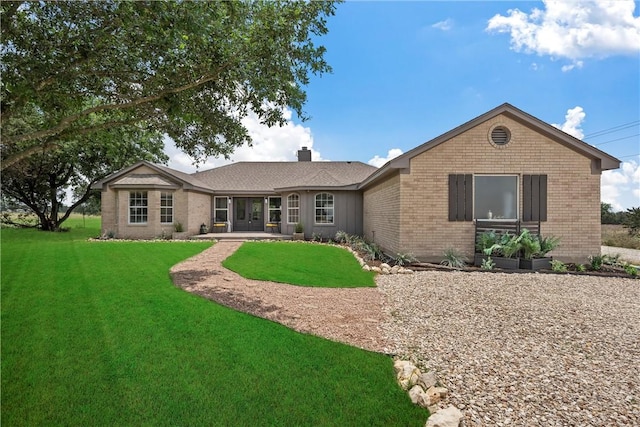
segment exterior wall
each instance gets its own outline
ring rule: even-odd
[[[401,198],[400,189],[401,177],[399,172],[394,175],[382,181],[367,189],[364,193],[364,218],[363,237],[369,241],[375,242],[381,246],[385,252],[393,254],[404,251],[403,245],[400,239],[401,235],[400,230],[401,222],[404,212],[400,208],[400,202]]]
[[[287,197],[293,193],[300,195],[300,221],[304,225],[305,238],[311,238],[314,233],[320,234],[325,238],[333,238],[338,231],[344,231],[350,234],[361,235],[363,231],[363,202],[362,193],[355,191],[314,191],[287,192],[282,194],[282,219],[281,230],[283,234],[291,234],[294,232],[295,224],[289,224],[287,214]],[[315,224],[315,196],[320,193],[328,193],[334,195],[334,224]]]
[[[211,224],[211,219],[213,214],[212,209],[212,201],[213,197],[211,195],[192,191],[183,192],[187,202],[183,205],[187,208],[187,219],[184,228],[190,236],[200,233],[200,227],[203,223],[209,228]]]
[[[547,221],[541,224],[542,235],[553,235],[561,238],[560,245],[551,255],[564,261],[585,261],[589,255],[600,254],[600,175],[591,173],[591,160],[560,144],[505,116],[498,116],[413,158],[411,162],[410,174],[399,174],[402,197],[400,197],[401,224],[399,241],[393,239],[393,232],[384,234],[376,232],[376,239],[384,239],[384,246],[399,247],[424,261],[440,261],[446,248],[455,248],[471,257],[474,251],[474,222],[448,222],[448,175],[465,173],[480,174],[518,174],[519,208],[520,216],[522,211],[522,174],[544,174],[548,176]],[[511,141],[506,146],[496,147],[489,142],[489,129],[498,124],[506,126],[511,132]],[[379,208],[385,197],[395,197],[390,194],[370,200],[380,185],[365,191],[365,216],[370,216],[374,212],[373,203]],[[390,208],[381,208],[386,212]],[[380,228],[379,219],[376,227]],[[366,224],[365,230],[371,229]]]

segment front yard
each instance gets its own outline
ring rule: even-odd
[[[172,285],[168,272],[172,265],[207,248],[209,243],[143,242],[89,242],[85,238],[99,234],[98,229],[77,229],[74,225],[69,233],[45,233],[32,230],[2,230],[1,254],[2,272],[2,413],[2,425],[417,425],[424,425],[427,413],[411,404],[405,393],[396,385],[390,357],[293,331],[276,323],[241,313],[188,293]]]

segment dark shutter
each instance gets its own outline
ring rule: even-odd
[[[471,221],[473,217],[472,209],[473,205],[473,196],[472,187],[473,183],[471,174],[449,174],[449,221]]]
[[[539,221],[547,221],[547,175],[523,175],[523,212],[522,219],[524,222]]]

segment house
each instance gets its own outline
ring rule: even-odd
[[[192,174],[185,174],[166,167],[140,162],[108,177],[95,185],[102,190],[102,233],[112,233],[119,237],[149,238],[171,231],[174,222],[181,222],[191,234],[197,233],[201,224],[219,227],[221,231],[265,231],[268,225],[278,224],[283,234],[291,234],[297,222],[303,223],[307,237],[316,232],[328,238],[340,230],[360,235],[378,244],[388,253],[406,252],[426,261],[439,261],[447,248],[454,248],[469,256],[473,255],[476,220],[537,223],[542,234],[561,237],[561,245],[552,255],[567,261],[583,261],[590,255],[600,253],[600,176],[602,171],[619,168],[619,160],[508,104],[504,104],[390,161],[379,169],[359,162],[311,162],[311,151],[303,147],[298,153],[298,162],[240,162]]]

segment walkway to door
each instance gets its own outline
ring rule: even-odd
[[[223,241],[235,241],[258,240],[292,240],[292,236],[278,233],[268,232],[264,232],[260,231],[258,232],[238,231],[240,232],[220,233],[210,233],[191,236],[190,239],[216,240]]]

